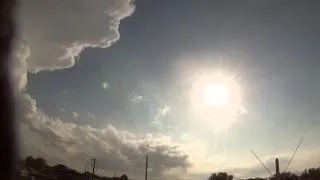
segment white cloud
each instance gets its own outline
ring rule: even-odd
[[[108,89],[110,86],[108,82],[103,82],[102,85],[103,90],[104,89]]]
[[[94,114],[90,112],[88,112],[88,118],[91,119],[95,119],[96,118],[95,114]]]
[[[188,156],[183,150],[177,149],[175,144],[171,141],[164,141],[165,137],[150,135],[136,135],[129,132],[119,130],[109,124],[104,128],[96,129],[90,126],[81,126],[71,123],[67,123],[57,118],[48,116],[37,108],[36,101],[23,91],[27,83],[27,72],[37,73],[42,70],[52,70],[70,67],[74,65],[76,57],[87,47],[107,47],[119,39],[118,29],[120,20],[130,15],[135,10],[131,0],[101,0],[91,1],[87,0],[57,1],[44,2],[39,0],[24,0],[20,8],[20,39],[19,43],[24,42],[16,50],[17,54],[13,66],[12,80],[15,85],[16,93],[15,93],[20,131],[21,153],[25,155],[42,156],[52,163],[64,163],[79,170],[83,168],[85,161],[94,156],[99,164],[98,171],[108,173],[118,171],[137,177],[141,175],[140,171],[144,164],[144,154],[149,154],[151,158],[152,175],[159,176],[168,169],[179,167],[183,169],[189,167]],[[78,117],[79,113],[73,112],[73,117]],[[143,96],[137,96],[136,100],[141,100]],[[95,116],[90,113],[90,117]]]
[[[159,109],[160,112],[162,116],[166,116],[167,114],[168,112],[169,114],[170,108],[168,105],[163,106],[165,107]]]
[[[160,120],[156,119],[152,121],[151,121],[149,125],[158,129],[162,129],[163,125],[163,124]]]
[[[239,177],[267,176],[266,172],[254,158],[251,163],[241,165],[241,162],[235,163],[233,167],[225,163],[226,157],[219,154],[210,154],[209,144],[206,140],[189,135],[182,136],[174,141],[171,136],[150,134],[134,134],[130,132],[117,129],[110,124],[98,129],[88,125],[82,126],[71,123],[66,123],[60,119],[48,117],[37,109],[36,101],[26,94],[22,94],[19,99],[20,119],[22,149],[23,155],[34,155],[44,157],[51,162],[64,163],[79,170],[82,169],[86,160],[95,157],[99,163],[99,172],[104,174],[111,175],[114,171],[127,174],[131,177],[141,178],[141,169],[144,165],[144,156],[149,153],[151,172],[152,176],[159,177],[164,176],[173,178],[177,176],[183,179],[206,178],[212,172],[227,171]],[[313,149],[315,150],[302,153],[298,153],[289,170],[303,170],[306,164],[310,167],[314,167],[320,163],[318,157],[320,157],[319,149]],[[260,157],[272,171],[274,164],[274,157],[279,157],[282,166],[287,163],[291,155],[291,152]]]
[[[161,121],[161,117],[165,117],[170,111],[171,109],[168,105],[164,105],[163,107],[158,108],[158,109],[157,113],[154,118],[150,123],[149,125],[157,128],[158,129],[162,129],[163,125],[163,122]]]
[[[76,112],[72,112],[72,114],[74,118],[78,118],[79,116],[80,115]]]
[[[140,170],[144,165],[144,158],[147,153],[150,157],[150,166],[152,170],[151,174],[155,176],[161,176],[163,172],[172,168],[176,168],[187,169],[190,165],[187,153],[181,149],[168,137],[159,135],[157,136],[149,134],[147,135],[138,135],[125,131],[119,130],[109,124],[105,127],[98,129],[88,126],[81,126],[71,123],[66,123],[58,119],[52,119],[36,109],[36,102],[29,95],[25,94],[20,98],[21,116],[21,142],[24,142],[24,148],[22,152],[26,155],[32,154],[39,155],[48,159],[53,159],[67,164],[80,170],[83,166],[86,160],[92,157],[96,157],[100,171],[109,174],[114,171],[123,172],[135,177],[139,177]]]
[[[133,98],[132,96],[130,100],[135,103],[138,103],[142,101],[143,100],[143,96],[139,95],[133,95]]]
[[[15,86],[15,93],[20,131],[21,153],[25,155],[33,155],[45,157],[49,162],[64,163],[78,170],[82,169],[86,160],[92,157],[96,157],[99,164],[98,171],[111,174],[115,171],[138,177],[144,165],[144,155],[149,153],[152,172],[156,177],[162,174],[171,174],[181,173],[188,169],[190,178],[195,174],[205,174],[219,164],[223,158],[208,156],[208,142],[190,138],[179,143],[175,142],[169,136],[145,134],[139,135],[117,129],[109,124],[105,127],[97,129],[90,126],[82,126],[71,123],[67,123],[57,118],[48,116],[37,108],[35,99],[24,93],[27,82],[27,72],[35,73],[42,70],[52,70],[71,67],[84,48],[91,47],[97,47],[106,48],[119,39],[119,29],[120,20],[131,15],[135,9],[131,0],[80,0],[58,1],[22,0],[20,10],[20,40],[16,50],[17,56],[13,64],[12,79]],[[159,117],[166,116],[171,111],[169,106],[160,107],[155,119],[160,121]],[[316,158],[320,154],[314,153],[309,160],[300,160],[301,163],[317,164]],[[137,102],[143,101],[143,96],[137,95],[130,100]]]
[[[243,114],[247,114],[248,113],[246,109],[245,110],[244,106],[241,106],[240,108],[240,112]]]
[[[29,57],[27,60],[27,67],[29,72],[37,72],[41,70],[51,70],[70,67],[74,65],[76,57],[82,52],[84,48],[91,47],[99,47],[103,48],[108,47],[114,42],[118,40],[120,36],[118,31],[120,20],[131,15],[134,11],[134,7],[131,0],[97,0],[93,1],[85,0],[55,1],[50,1],[46,2],[38,0],[23,0],[19,9],[20,15],[20,37],[25,45],[30,49]]]
[[[12,69],[11,73],[12,72],[11,76],[14,88],[14,90],[16,90],[18,91],[14,93],[20,93],[20,91],[24,91],[27,84],[27,58],[28,58],[30,54],[30,50],[26,45],[22,44],[18,44],[16,47],[16,55],[13,59]]]

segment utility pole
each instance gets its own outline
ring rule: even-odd
[[[275,160],[276,174],[276,176],[279,176],[280,174],[279,165],[279,161],[277,157]]]
[[[148,166],[148,155],[146,155],[146,161],[145,174],[145,180],[147,180],[147,176]]]
[[[92,160],[92,178],[91,179],[93,180],[94,179],[95,165],[96,160],[94,157]]]

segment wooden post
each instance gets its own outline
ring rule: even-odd
[[[275,160],[276,174],[276,176],[279,176],[280,175],[279,168],[279,161],[277,157]]]
[[[145,174],[145,180],[147,180],[147,175],[148,171],[147,173],[148,169],[148,154],[146,157],[146,161]]]

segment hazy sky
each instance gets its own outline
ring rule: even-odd
[[[50,163],[63,163],[82,171],[87,160],[93,157],[97,158],[98,173],[110,176],[125,173],[130,177],[139,178],[143,175],[144,155],[150,154],[150,177],[156,179],[178,177],[185,179],[198,179],[206,177],[211,173],[222,170],[232,173],[239,177],[268,175],[250,152],[252,148],[274,172],[273,162],[275,157],[279,157],[281,168],[285,166],[300,138],[305,139],[289,169],[297,172],[320,164],[320,145],[317,138],[320,134],[319,108],[320,104],[320,75],[318,71],[320,52],[320,15],[317,10],[320,4],[316,1],[254,0],[241,1],[207,0],[137,0],[133,2],[129,0],[71,0],[66,2],[31,0],[23,0],[20,9],[20,34],[17,45],[23,44],[17,49],[14,67],[13,82],[16,86],[19,124],[21,136],[21,155],[43,156]],[[218,80],[229,92],[227,106],[207,108],[202,102],[202,91],[219,72]]]

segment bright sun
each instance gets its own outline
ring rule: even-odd
[[[227,105],[228,104],[229,96],[229,91],[227,87],[224,84],[218,83],[207,84],[203,89],[203,98],[206,105],[214,107],[222,107]]]
[[[204,127],[210,127],[214,130],[220,130],[227,129],[232,123],[238,119],[239,114],[243,113],[242,96],[241,89],[238,82],[235,77],[219,71],[214,72],[202,72],[198,74],[194,77],[192,85],[191,98],[191,104],[192,110],[194,117],[197,121],[197,124],[203,123]]]

